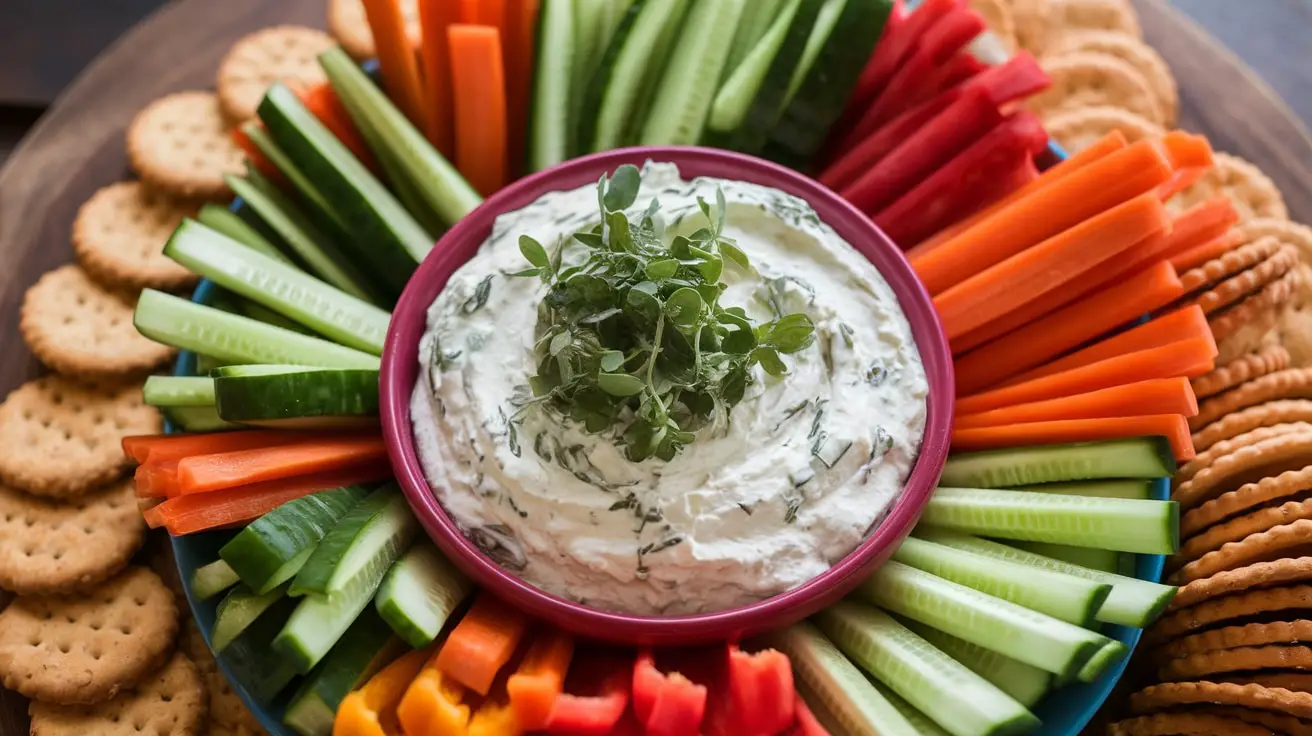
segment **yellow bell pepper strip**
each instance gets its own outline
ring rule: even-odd
[[[529,619],[523,614],[483,592],[476,600],[442,645],[436,658],[436,667],[457,682],[482,695],[487,695],[498,673],[514,654],[529,625]]]
[[[424,667],[406,690],[397,707],[397,717],[406,736],[430,734],[440,734],[444,736],[466,736],[470,717],[470,707],[462,703],[465,693],[464,688],[437,668],[434,657],[428,660]]]
[[[556,630],[548,630],[539,635],[530,646],[519,668],[507,681],[507,691],[510,703],[521,727],[529,731],[539,730],[546,727],[553,706],[563,691],[564,680],[574,654],[575,642],[572,636]]]
[[[582,689],[589,694],[562,693],[556,700],[544,730],[554,736],[610,736],[628,709],[632,679],[632,666],[621,659],[608,659],[603,662],[593,663],[595,667],[574,667],[587,677],[593,686]]]
[[[469,723],[467,732],[468,736],[521,736],[524,732],[510,703],[501,697],[487,699],[479,708]],[[443,731],[426,732],[446,736],[447,732]]]
[[[403,736],[396,712],[397,706],[411,683],[419,672],[430,655],[428,650],[414,650],[397,659],[375,674],[363,687],[348,694],[339,706],[334,721],[333,736]]]
[[[681,736],[698,733],[706,710],[707,688],[703,685],[697,684],[678,672],[665,674],[658,670],[651,650],[645,648],[637,655],[633,673],[632,695],[633,709],[639,720],[644,725],[647,736]]]

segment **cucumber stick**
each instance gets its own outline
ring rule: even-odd
[[[841,602],[817,614],[815,620],[819,629],[859,666],[955,736],[998,736],[1028,732],[1039,725],[1038,719],[1015,700],[876,608],[851,602]]]
[[[379,398],[379,375],[377,370],[345,369],[310,369],[293,366],[275,366],[273,371],[254,375],[233,376],[225,369],[218,369],[214,383],[218,415],[225,420],[248,425],[287,428],[319,429],[369,427],[378,424]]]
[[[151,339],[184,350],[191,350],[226,363],[287,364],[337,368],[379,369],[379,357],[327,341],[207,307],[148,288],[141,293],[134,316],[134,323],[139,332]]]
[[[207,377],[155,376],[148,376],[142,389],[143,401],[148,405],[158,407],[198,407],[213,406],[215,399],[213,381]]]
[[[877,682],[872,682],[877,691],[912,725],[921,736],[951,736],[930,718],[918,710],[904,699],[891,690]]]
[[[1002,490],[939,487],[920,518],[924,524],[997,538],[1060,543],[1074,546],[1150,554],[1173,554],[1179,547],[1179,504],[1171,501],[1116,499]]]
[[[165,255],[186,268],[224,287],[309,327],[340,344],[377,355],[381,353],[391,315],[386,311],[287,265],[251,249],[239,247],[235,241],[186,217],[171,236],[164,249]]]
[[[914,736],[919,733],[873,686],[836,646],[810,623],[802,622],[770,635],[768,639],[770,646],[787,655],[793,666],[796,677],[804,684],[842,729],[842,733],[852,736]]]
[[[284,658],[270,655],[271,643],[297,607],[297,601],[283,596],[265,610],[236,637],[223,651],[216,654],[217,659],[227,667],[234,681],[241,683],[257,702],[267,705],[295,678],[296,672],[289,661]]]
[[[206,600],[215,596],[240,582],[238,575],[226,562],[221,559],[200,567],[194,571],[191,582],[192,594],[198,600]]]
[[[196,433],[203,433],[223,431],[237,428],[239,426],[222,420],[213,406],[169,406],[161,408],[161,412],[172,425],[183,432]]]
[[[1155,620],[1170,602],[1176,593],[1175,587],[1087,568],[977,537],[952,535],[933,538],[936,542],[959,549],[975,552],[998,560],[1021,563],[1040,569],[1052,570],[1112,585],[1112,591],[1096,615],[1097,621],[1141,628],[1145,628]],[[917,535],[921,535],[921,530],[917,529]]]
[[[362,577],[375,579],[375,588],[404,548],[408,546],[417,528],[417,522],[395,484],[388,484],[375,490],[345,513],[328,531],[292,582],[290,593],[294,596],[309,594],[326,595],[339,595],[354,579]]]
[[[575,16],[574,0],[542,0],[539,7],[537,32],[534,46],[536,57],[532,90],[528,148],[529,168],[535,172],[563,162],[569,155],[574,95],[572,89],[575,80],[580,51],[579,21]]]
[[[1025,447],[957,454],[948,459],[940,481],[940,485],[952,487],[1000,488],[1066,481],[1129,478],[1151,479],[1175,475],[1176,465],[1169,446],[1164,438],[1150,437],[1087,443]]]
[[[1129,647],[1118,641],[1109,639],[1098,652],[1094,654],[1076,674],[1076,679],[1081,682],[1090,683],[1098,679],[1107,668],[1125,659],[1129,653]]]
[[[404,643],[396,637],[376,613],[366,608],[338,642],[291,697],[285,711],[283,722],[302,736],[330,736],[338,706],[348,693],[356,688],[406,649]]]
[[[897,562],[888,562],[858,589],[858,596],[889,611],[934,627],[970,642],[1056,674],[1075,673],[1102,645],[1104,637],[1075,625],[1042,614]]]
[[[693,0],[681,33],[671,53],[671,59],[656,89],[639,141],[643,145],[695,145],[701,138],[708,114],[727,62],[729,47],[724,41],[736,28],[747,0]]]
[[[1006,563],[925,540],[912,537],[905,540],[892,559],[920,570],[1076,625],[1089,626],[1095,621],[1094,616],[1110,592],[1112,586],[1050,571],[1038,571],[1022,564]]]
[[[207,202],[200,209],[197,215],[199,222],[250,248],[290,266],[295,264],[283,251],[256,229],[227,207]]]
[[[1042,542],[1013,541],[1012,545],[1020,549],[1103,572],[1120,573],[1122,552],[1089,547],[1080,547]]]
[[[744,61],[757,48],[782,13],[786,12],[785,7],[795,0],[757,0],[747,4],[735,33],[727,62],[727,69],[736,70]]]
[[[371,129],[386,143],[390,160],[399,166],[408,178],[412,189],[440,221],[453,225],[482,203],[481,198],[448,161],[430,145],[423,135],[395,106],[385,94],[339,46],[320,54],[319,60],[339,98],[358,127]]]
[[[318,492],[286,503],[252,522],[241,530],[219,550],[220,557],[236,571],[245,585],[260,594],[267,593],[295,576],[327,532],[348,511],[368,495],[369,490],[359,485]]]
[[[376,609],[383,619],[412,648],[421,648],[434,641],[453,612],[472,591],[472,583],[448,562],[431,543],[418,542],[389,569],[380,586],[375,601]]]
[[[1068,495],[1141,500],[1152,499],[1152,481],[1137,479],[1118,480],[1086,481],[1049,483],[1019,487],[1012,490],[1017,490]]]
[[[230,644],[262,614],[286,595],[285,587],[277,588],[264,594],[257,594],[247,587],[242,585],[231,590],[220,603],[217,609],[215,623],[211,637],[211,645],[214,652],[219,653]]]
[[[924,639],[1028,708],[1033,707],[1052,687],[1055,677],[1050,673],[954,636],[916,621],[907,620],[901,622]]]
[[[333,207],[318,185],[302,169],[275,141],[265,126],[256,121],[249,121],[240,128],[270,163],[286,177],[303,203],[310,209],[317,222],[329,226],[334,236],[346,233],[346,223],[341,212]],[[344,242],[346,238],[338,238],[339,242]]]

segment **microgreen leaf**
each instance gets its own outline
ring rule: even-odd
[[[626,397],[638,395],[646,389],[646,383],[641,379],[632,375],[620,373],[600,373],[598,377],[598,385],[605,392],[614,396]]]
[[[645,273],[648,279],[655,281],[665,280],[674,277],[677,272],[680,265],[678,259],[664,259],[649,263],[645,268]]]
[[[545,249],[538,241],[527,235],[521,235],[519,239],[519,248],[521,253],[529,263],[539,268],[550,268],[550,258]]]
[[[603,202],[606,208],[611,211],[623,210],[633,205],[636,200],[641,181],[639,171],[636,166],[626,164],[617,168],[609,180]]]
[[[674,323],[681,326],[691,326],[699,321],[703,304],[701,296],[696,290],[689,288],[681,288],[670,295],[665,304],[666,312]]]
[[[616,371],[624,365],[624,355],[621,351],[615,350],[608,350],[601,354],[600,362],[601,370],[608,372],[612,372]]]
[[[763,369],[768,373],[775,376],[780,376],[787,372],[787,368],[780,358],[778,353],[774,348],[768,347],[759,347],[752,351],[752,356],[761,364]]]

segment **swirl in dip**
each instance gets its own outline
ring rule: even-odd
[[[412,398],[412,418],[419,456],[434,493],[464,533],[497,561],[544,591],[602,609],[647,615],[687,614],[731,609],[789,590],[824,572],[859,545],[900,494],[917,455],[925,426],[927,380],[907,321],[886,281],[870,262],[822,222],[806,202],[775,189],[738,181],[702,178],[686,182],[674,165],[647,163],[630,217],[639,217],[652,198],[659,198],[668,239],[708,226],[696,198],[714,202],[719,188],[728,204],[723,232],[750,258],[751,270],[725,260],[721,306],[743,308],[759,325],[783,313],[804,313],[815,325],[813,344],[784,358],[788,373],[773,377],[756,364],[745,392],[723,425],[704,428],[670,460],[629,461],[615,429],[590,434],[581,424],[524,402],[530,377],[538,371],[539,308],[548,287],[537,279],[511,276],[527,267],[518,239],[525,233],[554,251],[556,244],[600,221],[596,186],[548,193],[526,207],[498,216],[491,236],[431,305],[420,351],[421,375]],[[563,252],[567,264],[586,248],[576,243]]]

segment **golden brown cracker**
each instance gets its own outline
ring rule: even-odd
[[[1283,276],[1298,264],[1296,248],[1286,245],[1279,249],[1274,255],[1251,268],[1236,274],[1219,283],[1192,299],[1191,303],[1196,304],[1207,314],[1213,314],[1236,303]]]
[[[67,705],[100,703],[130,689],[147,677],[171,653],[178,624],[178,612],[172,595],[155,574],[143,567],[131,567],[124,573],[89,590],[79,597],[33,596],[16,598],[0,615],[0,683],[34,700]]]
[[[1195,458],[1179,468],[1173,479],[1173,486],[1178,487],[1189,481],[1201,471],[1215,464],[1219,458],[1232,453],[1241,448],[1275,437],[1291,434],[1312,431],[1312,423],[1291,423],[1259,428],[1232,438],[1216,443],[1205,451],[1197,454]]]
[[[1229,363],[1247,354],[1260,351],[1272,345],[1282,344],[1278,330],[1281,308],[1269,308],[1264,304],[1259,307],[1256,301],[1251,311],[1239,312],[1219,324],[1228,331],[1223,337],[1216,338],[1218,354],[1215,360],[1217,364]],[[1216,330],[1217,324],[1208,324],[1211,329]],[[1295,356],[1291,349],[1291,359]],[[1291,360],[1294,365],[1299,364]]]
[[[172,94],[154,101],[136,115],[127,130],[127,153],[133,169],[150,185],[181,198],[221,198],[229,194],[224,176],[242,172],[244,154],[230,136],[216,95],[209,92],[192,91]]]
[[[58,372],[90,380],[113,379],[142,374],[167,363],[174,355],[174,349],[143,337],[133,325],[136,295],[106,289],[90,279],[80,266],[69,264],[43,275],[26,293],[20,310],[19,330],[32,353],[46,365]]]
[[[1312,227],[1280,218],[1256,217],[1240,223],[1237,228],[1250,243],[1266,237],[1273,238],[1280,242],[1291,244],[1297,247],[1304,261],[1312,262]]]
[[[1180,279],[1186,293],[1193,293],[1254,267],[1275,255],[1281,248],[1281,242],[1273,238],[1264,238],[1256,241],[1248,242],[1180,275]]]
[[[1273,528],[1305,519],[1312,519],[1312,498],[1299,501],[1291,501],[1277,506],[1260,509],[1211,527],[1196,535],[1187,538],[1177,554],[1171,558],[1173,569],[1211,552],[1221,549],[1224,545],[1241,541],[1251,535],[1267,531]]]
[[[1302,718],[1312,717],[1312,694],[1269,688],[1254,684],[1242,685],[1231,683],[1203,682],[1167,683],[1150,686],[1131,695],[1130,704],[1133,713],[1149,713],[1182,706],[1211,704],[1226,706],[1236,706],[1287,714]]]
[[[123,692],[112,699],[95,705],[70,706],[32,702],[29,711],[31,718],[31,736],[137,736],[141,734],[160,736],[189,736],[202,733],[207,709],[204,684],[196,667],[182,653],[176,653],[164,666],[133,690]]]
[[[261,29],[238,40],[229,50],[220,63],[217,76],[217,91],[224,114],[233,124],[253,119],[266,91],[276,82],[281,82],[296,91],[326,82],[326,76],[316,57],[336,45],[332,37],[319,30],[300,26],[283,25]]]
[[[187,599],[172,547],[172,539],[166,534],[153,533],[146,554],[146,563],[161,579],[179,601]]]
[[[1163,125],[1164,115],[1148,83],[1140,72],[1128,63],[1112,55],[1093,51],[1075,51],[1058,56],[1046,57],[1042,63],[1051,80],[1051,86],[1031,98],[1027,106],[1046,120],[1060,111],[1096,106],[1110,106],[1128,110],[1158,125]]]
[[[30,381],[11,392],[0,406],[0,482],[27,492],[55,498],[73,497],[116,480],[127,470],[128,462],[121,449],[121,440],[127,436],[161,432],[161,421],[157,411],[142,402],[140,385],[99,387],[52,375]]]
[[[1154,653],[1155,659],[1162,662],[1211,651],[1258,647],[1277,644],[1312,642],[1312,621],[1298,619],[1292,621],[1265,623],[1254,623],[1241,626],[1224,627],[1184,637],[1171,642]]]
[[[216,667],[212,667],[205,673],[209,694],[209,708],[210,718],[213,724],[224,728],[233,733],[254,735],[265,733],[258,720],[244,704],[222,672]]]
[[[1279,688],[1293,691],[1312,692],[1312,673],[1298,672],[1270,672],[1227,677],[1226,680],[1238,684],[1257,684],[1272,688]]]
[[[195,621],[191,616],[184,613],[180,626],[181,630],[179,636],[178,647],[198,668],[203,673],[216,669],[217,665],[214,656]]]
[[[1017,41],[1019,47],[1037,56],[1042,54],[1049,40],[1051,7],[1050,0],[1009,0],[1010,6],[1015,24]]]
[[[1190,709],[1188,712],[1237,720],[1245,724],[1262,728],[1268,733],[1281,736],[1312,736],[1312,723],[1296,717],[1268,711],[1229,706],[1195,709]],[[1235,682],[1227,677],[1223,678],[1213,678],[1214,681]]]
[[[1197,451],[1204,451],[1218,442],[1232,438],[1260,427],[1299,422],[1312,422],[1312,401],[1301,399],[1271,401],[1247,408],[1227,415],[1203,428],[1192,436],[1194,446]]]
[[[131,289],[154,288],[175,292],[196,283],[196,276],[164,255],[163,250],[168,238],[185,217],[195,214],[197,209],[194,202],[173,197],[138,181],[127,181],[112,184],[102,188],[80,207],[73,225],[72,244],[78,261],[94,279],[112,288]]]
[[[1140,114],[1109,105],[1093,105],[1059,110],[1045,117],[1044,126],[1050,136],[1058,142],[1068,154],[1078,153],[1113,131],[1120,131],[1130,142],[1160,137],[1167,132],[1162,126]]]
[[[1188,655],[1162,664],[1156,672],[1162,681],[1179,681],[1207,679],[1232,673],[1286,668],[1297,669],[1312,667],[1312,648],[1301,646],[1286,646],[1270,645],[1206,651]]]
[[[1236,718],[1189,712],[1171,712],[1131,718],[1115,722],[1108,726],[1108,736],[1219,736],[1223,734],[1230,736],[1272,736],[1272,732],[1264,726],[1248,723]]]
[[[1085,30],[1060,34],[1043,53],[1054,56],[1076,51],[1095,51],[1109,54],[1128,62],[1143,74],[1159,103],[1165,117],[1164,125],[1174,125],[1177,116],[1179,100],[1177,83],[1168,65],[1157,51],[1141,40],[1121,31],[1093,30]]]
[[[70,593],[96,585],[122,570],[142,544],[146,527],[135,506],[132,482],[121,482],[67,502],[55,503],[0,486],[0,587],[25,595]]]
[[[1186,210],[1219,193],[1227,193],[1240,214],[1241,220],[1252,218],[1272,218],[1282,220],[1288,220],[1288,212],[1281,193],[1271,180],[1258,167],[1239,157],[1217,151],[1214,155],[1214,166],[1193,185],[1171,198],[1167,206],[1175,212]]]
[[[1282,345],[1269,345],[1256,352],[1246,355],[1236,360],[1218,367],[1212,371],[1191,381],[1191,385],[1197,398],[1202,399],[1208,398],[1255,378],[1288,368],[1290,364],[1290,355]]]
[[[1312,585],[1296,584],[1273,587],[1243,589],[1239,592],[1203,600],[1191,605],[1176,607],[1174,600],[1166,614],[1144,633],[1144,645],[1152,647],[1205,628],[1254,615],[1303,609],[1312,605]],[[1282,567],[1273,566],[1267,572],[1293,572],[1299,574],[1312,574],[1297,565]],[[1227,582],[1237,583],[1245,580],[1252,582],[1260,577],[1252,572],[1255,565],[1247,568],[1249,575],[1237,575]],[[1190,595],[1185,600],[1196,600],[1199,595]],[[1181,587],[1180,595],[1184,593],[1190,586]],[[1223,573],[1214,577],[1219,579]]]
[[[1006,0],[970,0],[969,4],[985,21],[988,27],[999,39],[1009,51],[1015,49],[1017,44],[1015,21],[1011,7]]]
[[[1224,347],[1223,342],[1238,332],[1241,328],[1254,324],[1264,326],[1263,334],[1275,328],[1281,309],[1294,297],[1302,282],[1302,273],[1298,270],[1291,270],[1280,278],[1268,284],[1260,291],[1247,297],[1239,303],[1215,315],[1209,316],[1208,323],[1221,351]],[[1258,347],[1254,344],[1241,352],[1246,353],[1254,350]]]
[[[1204,554],[1197,559],[1187,563],[1169,577],[1168,582],[1175,585],[1182,585],[1214,575],[1220,572],[1247,566],[1254,563],[1280,558],[1300,557],[1300,552],[1312,552],[1312,519],[1300,519],[1252,534],[1239,541],[1227,543],[1215,550]]]
[[[1229,488],[1256,481],[1267,476],[1302,467],[1312,462],[1312,433],[1296,424],[1259,428],[1238,437],[1218,443],[1206,452],[1233,446],[1233,451],[1218,454],[1212,462],[1187,480],[1175,484],[1171,498],[1180,503],[1181,510],[1185,512],[1225,492]]]
[[[1069,33],[1085,30],[1096,30],[1120,32],[1136,38],[1142,38],[1142,30],[1135,12],[1129,0],[1051,0],[1050,25],[1054,32]]]
[[[1290,399],[1312,399],[1312,368],[1288,368],[1252,379],[1232,389],[1202,401],[1197,415],[1189,419],[1190,428],[1196,431],[1234,412],[1271,401]]]
[[[1226,596],[1312,580],[1312,557],[1306,558],[1289,558],[1260,563],[1220,573],[1214,576],[1182,586],[1167,607],[1168,612],[1188,608]]]
[[[328,0],[327,21],[329,31],[351,56],[361,61],[374,58],[377,54],[371,30],[365,12],[362,0]],[[401,0],[400,4],[407,32],[412,41],[417,45],[420,37],[420,29],[418,13],[418,4],[416,0]]]

